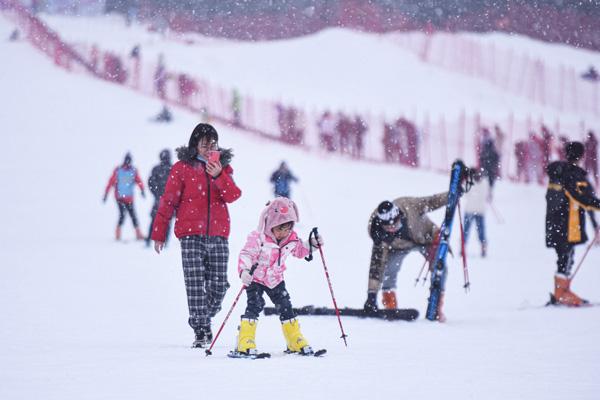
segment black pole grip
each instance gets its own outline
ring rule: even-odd
[[[258,266],[258,263],[255,263],[251,268],[249,272],[249,273],[252,277],[255,271]]]
[[[309,240],[308,238],[309,246],[309,254],[306,258],[305,256],[305,260],[310,262],[311,261],[313,260],[313,249],[312,240],[311,240],[314,234],[314,238],[318,236],[318,228],[316,227],[314,227],[311,231],[309,235]]]

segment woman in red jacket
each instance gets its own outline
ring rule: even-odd
[[[172,167],[152,228],[152,238],[156,252],[160,253],[163,249],[169,220],[176,213],[175,234],[181,241],[182,260],[189,310],[189,323],[195,333],[194,347],[204,347],[212,342],[211,320],[221,308],[222,301],[229,286],[227,279],[227,266],[229,254],[228,239],[230,228],[230,219],[226,203],[232,203],[241,196],[241,192],[232,179],[233,170],[230,164],[232,156],[231,149],[219,149],[218,144],[218,133],[211,125],[201,123],[195,127],[187,145],[177,149],[178,161]]]

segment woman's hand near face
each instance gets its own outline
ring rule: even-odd
[[[209,161],[206,165],[206,171],[214,178],[216,178],[222,171],[222,166],[220,162],[219,161],[215,162]]]

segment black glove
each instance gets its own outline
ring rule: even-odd
[[[371,292],[369,292],[368,295],[367,299],[364,305],[364,311],[367,313],[373,313],[377,312],[378,308],[377,303],[377,293]]]

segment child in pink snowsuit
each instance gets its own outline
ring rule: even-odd
[[[285,261],[289,255],[299,258],[303,258],[309,254],[309,243],[301,240],[293,229],[294,225],[299,220],[297,206],[292,200],[282,197],[278,197],[267,204],[260,217],[258,229],[250,233],[246,243],[239,256],[238,271],[241,279],[246,287],[247,301],[247,306],[242,318],[239,330],[237,352],[250,355],[256,353],[256,346],[254,341],[257,319],[265,304],[263,293],[267,294],[279,312],[283,331],[287,344],[288,351],[310,354],[312,350],[302,335],[286,288],[283,274],[286,268]],[[321,237],[311,238],[313,247],[320,247],[323,243]]]

